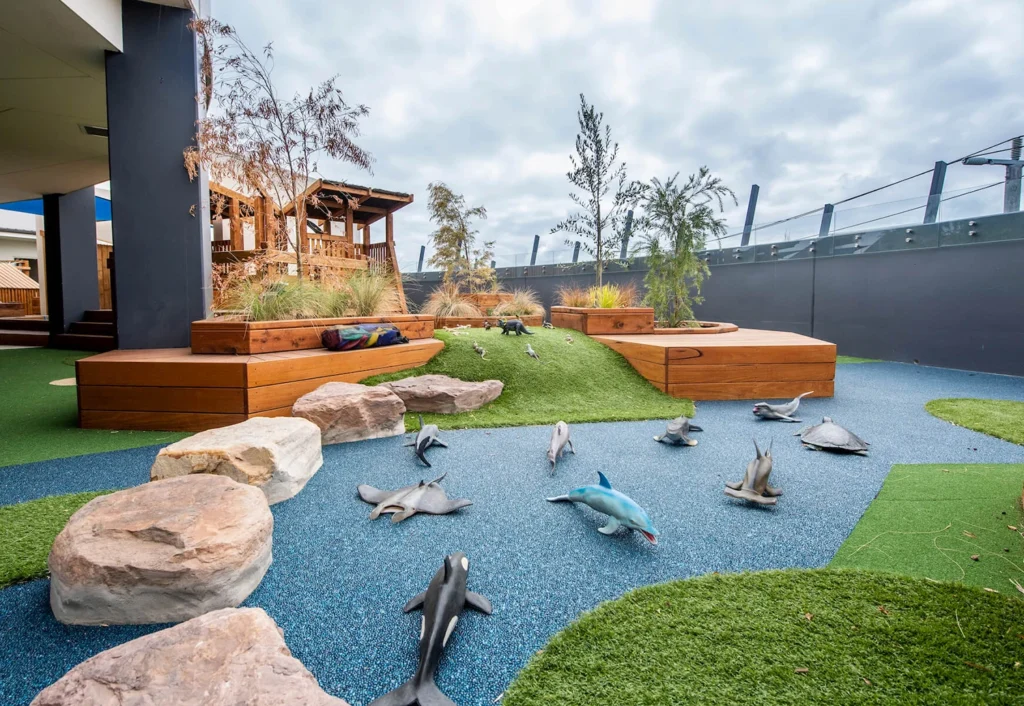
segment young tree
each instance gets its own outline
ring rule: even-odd
[[[576,156],[569,155],[572,168],[567,174],[568,181],[582,193],[570,192],[570,198],[583,211],[571,215],[553,228],[550,233],[562,232],[569,235],[564,242],[571,247],[576,239],[581,239],[583,249],[596,259],[596,285],[601,286],[605,261],[621,240],[626,211],[642,196],[646,189],[646,185],[636,181],[627,183],[625,163],[617,160],[619,144],[611,141],[610,126],[603,125],[603,114],[587,103],[585,97],[581,93],[578,119],[580,130],[576,139]]]
[[[186,168],[193,179],[205,167],[215,181],[232,182],[245,193],[267,195],[280,207],[296,200],[318,173],[318,160],[327,157],[370,171],[372,156],[355,144],[352,138],[359,135],[359,120],[370,113],[366,105],[349,106],[337,84],[338,76],[333,76],[304,93],[296,93],[290,98],[282,97],[273,81],[274,56],[271,43],[258,52],[251,50],[232,27],[211,19],[198,19],[191,25],[203,44],[200,99],[211,112],[198,123],[196,145],[185,151]],[[303,272],[297,229],[306,226],[306,203],[296,203],[294,239],[281,217],[267,219],[278,235],[283,235],[294,248],[300,279]]]
[[[472,219],[487,219],[487,212],[483,206],[468,208],[462,195],[454,192],[444,182],[433,182],[428,185],[428,209],[431,220],[439,227],[429,235],[435,251],[428,263],[443,269],[445,283],[453,282],[473,292],[489,289],[496,283],[496,273],[490,266],[494,245],[493,241],[483,242],[480,248],[475,248],[477,231],[472,225]]]
[[[736,200],[735,194],[704,166],[681,186],[677,184],[678,173],[664,182],[654,179],[641,201],[644,211],[634,227],[641,234],[637,250],[646,256],[649,269],[645,277],[646,302],[655,309],[657,318],[675,327],[694,318],[692,306],[701,303],[700,288],[709,271],[706,262],[697,257],[697,252],[705,248],[708,238],[726,234],[725,221],[718,216],[724,209],[724,199]]]

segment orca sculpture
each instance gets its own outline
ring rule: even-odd
[[[468,558],[460,551],[446,557],[441,568],[436,572],[425,591],[412,598],[403,609],[406,613],[422,607],[423,612],[421,624],[419,665],[413,677],[398,688],[374,700],[369,706],[456,706],[439,690],[434,681],[434,675],[447,643],[455,628],[463,608],[467,606],[489,616],[493,610],[488,598],[466,589],[469,564]]]

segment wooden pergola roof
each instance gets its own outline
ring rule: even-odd
[[[397,192],[323,179],[317,179],[293,202],[289,203],[283,210],[284,215],[295,215],[296,202],[304,199],[306,203],[307,217],[311,219],[346,220],[349,200],[353,203],[353,224],[358,225],[371,224],[414,201],[413,194]]]
[[[246,217],[252,216],[255,211],[255,199],[216,182],[211,181],[209,185],[211,218],[230,218],[230,200],[235,199],[238,203],[241,215]]]

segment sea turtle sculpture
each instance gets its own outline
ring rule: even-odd
[[[802,428],[795,435],[800,436],[803,444],[809,448],[816,450],[826,450],[841,453],[867,454],[869,443],[833,421],[830,417],[823,417],[822,423]]]
[[[701,427],[691,424],[691,420],[684,416],[680,416],[672,420],[667,423],[666,432],[662,435],[653,437],[654,441],[675,445],[696,446],[698,442],[688,436],[692,432],[700,432],[704,430]]]

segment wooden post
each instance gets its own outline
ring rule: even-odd
[[[229,219],[230,249],[233,251],[239,251],[244,249],[242,223],[240,215],[240,210],[239,203],[237,198],[233,197],[229,199]]]
[[[322,230],[325,235],[332,235],[332,218],[330,215],[327,219],[323,220],[322,225]]]
[[[363,259],[369,259],[371,243],[371,230],[370,225],[368,222],[363,228]]]
[[[350,203],[346,203],[345,214],[345,237],[347,242],[346,251],[346,256],[350,257],[354,255],[354,214]]]
[[[393,246],[394,242],[394,237],[393,214],[388,212],[385,219],[386,229],[386,242],[389,246]]]
[[[266,241],[266,197],[261,194],[254,199],[254,215],[255,249],[260,249],[265,247]]]

